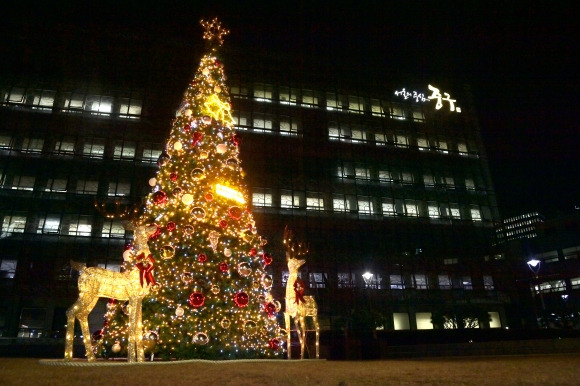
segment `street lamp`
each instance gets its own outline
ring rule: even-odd
[[[374,275],[368,271],[363,274],[362,275],[363,278],[365,283],[366,287],[368,287],[371,285],[372,281]]]
[[[534,291],[534,309],[535,307],[535,303],[536,293],[539,293],[539,298],[540,296],[542,315],[541,313],[542,323],[546,322],[545,321],[545,305],[542,292],[540,287],[538,283],[534,283],[533,287]],[[527,265],[534,274],[536,282],[538,278],[541,265],[541,261],[536,259],[532,259],[527,261]],[[537,315],[537,310],[536,313]]]

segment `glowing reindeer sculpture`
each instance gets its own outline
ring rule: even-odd
[[[129,302],[129,333],[128,356],[129,362],[144,362],[144,349],[142,339],[142,300],[149,292],[150,286],[156,284],[152,273],[154,261],[149,250],[147,243],[148,238],[156,231],[156,226],[146,225],[131,222],[125,225],[125,229],[134,230],[135,263],[132,269],[124,272],[117,272],[97,267],[87,267],[83,264],[71,261],[71,268],[79,270],[80,274],[78,281],[79,297],[75,303],[67,310],[67,328],[65,348],[65,360],[71,360],[73,356],[73,344],[75,320],[78,319],[81,327],[87,357],[89,362],[95,361],[95,357],[91,343],[91,336],[88,324],[88,316],[100,297],[106,297]]]
[[[285,325],[287,333],[288,359],[291,359],[291,318],[294,318],[297,333],[299,338],[301,349],[301,359],[304,359],[304,349],[306,345],[306,335],[307,327],[305,317],[311,317],[316,330],[316,358],[319,359],[319,327],[317,315],[318,311],[317,305],[313,296],[303,296],[304,290],[304,283],[298,277],[298,269],[307,261],[304,259],[298,259],[298,257],[308,254],[308,246],[301,243],[296,243],[293,232],[286,227],[284,231],[284,242],[289,273],[288,279],[286,285],[285,310]]]

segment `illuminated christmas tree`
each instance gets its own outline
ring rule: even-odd
[[[149,181],[154,190],[148,196],[142,221],[155,224],[158,229],[148,242],[154,260],[154,277],[157,284],[143,301],[143,325],[146,339],[152,334],[156,340],[155,351],[163,358],[225,358],[276,358],[284,352],[279,338],[283,335],[275,318],[281,305],[270,296],[272,278],[265,270],[273,258],[262,249],[267,242],[258,235],[252,215],[248,207],[248,190],[244,182],[238,147],[240,140],[234,129],[229,95],[222,63],[215,57],[227,32],[215,18],[209,22],[202,21],[210,52],[203,57],[194,78],[185,93],[183,102],[176,115],[166,147],[158,161],[159,169],[156,177]],[[122,328],[110,314],[107,329],[112,333],[106,339],[109,343],[120,336],[115,327]]]

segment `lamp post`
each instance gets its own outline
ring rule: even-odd
[[[536,259],[532,259],[527,261],[527,265],[534,274],[535,282],[533,285],[534,295],[534,307],[535,303],[536,293],[539,293],[541,304],[541,319],[543,324],[545,324],[545,305],[542,292],[540,287],[538,283],[537,283],[541,266],[541,261]]]

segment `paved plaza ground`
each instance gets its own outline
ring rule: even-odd
[[[317,360],[236,361],[215,362],[199,361],[152,363],[131,365],[108,361],[98,362],[93,366],[87,366],[87,361],[75,360],[72,366],[62,366],[59,360],[0,358],[0,384],[5,385],[156,385],[342,385],[347,386],[356,385],[580,385],[580,354],[553,355],[440,358],[369,361],[337,361]]]

